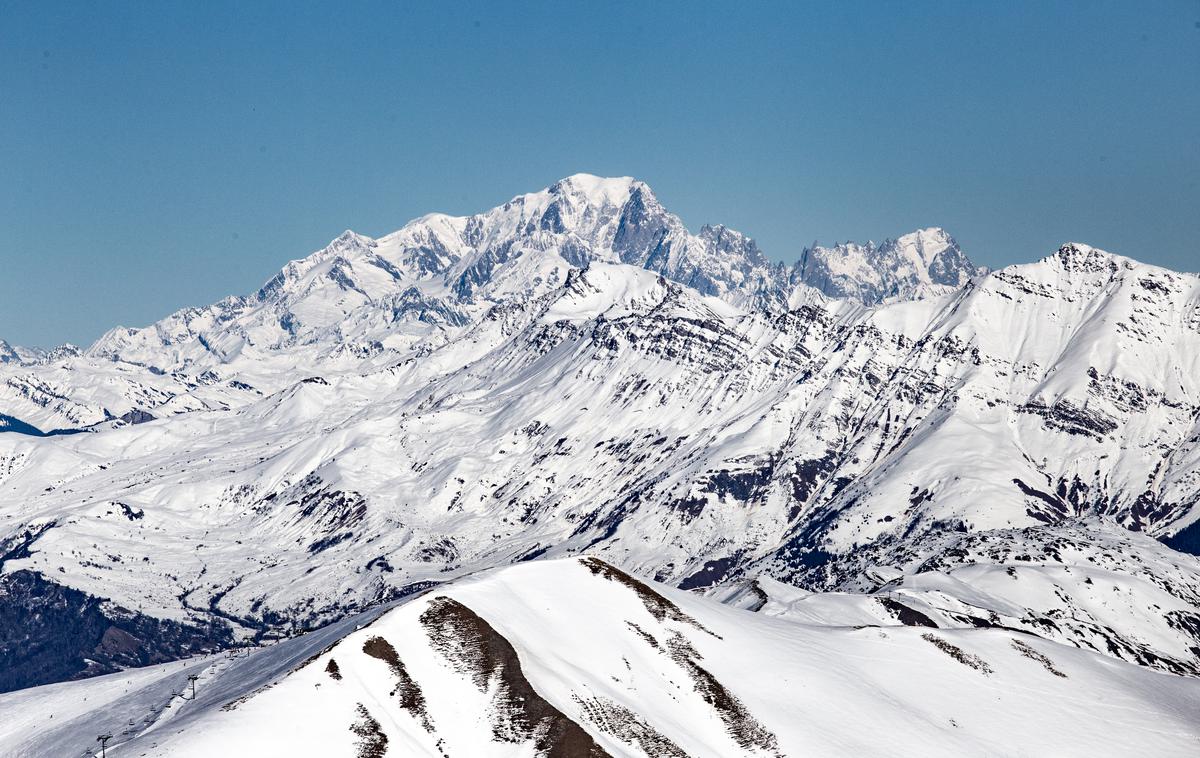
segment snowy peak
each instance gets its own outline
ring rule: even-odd
[[[932,227],[903,235],[894,240],[886,240],[878,246],[871,242],[864,244],[848,242],[826,247],[816,244],[804,251],[794,270],[794,278],[831,296],[852,298],[869,305],[887,301],[916,299],[945,293],[967,283],[972,277],[985,271],[975,266],[962,251],[955,240],[942,228]]]
[[[1121,256],[1078,242],[1070,241],[1063,244],[1052,257],[1060,261],[1065,265],[1076,266],[1090,262],[1092,266],[1107,267],[1109,262],[1116,259],[1128,260]]]
[[[13,345],[4,340],[0,339],[0,364],[14,364],[21,365],[35,362],[41,359],[44,355],[43,351],[31,349]]]
[[[0,364],[5,364],[17,366],[30,366],[45,363],[51,363],[75,357],[81,354],[80,348],[70,343],[65,343],[49,350],[14,345],[0,338]]]
[[[585,173],[578,173],[560,180],[548,188],[547,192],[559,196],[568,196],[583,200],[586,204],[597,207],[612,206],[620,207],[625,205],[635,191],[650,193],[649,187],[644,183],[631,177],[621,177],[607,178]]]
[[[629,177],[607,179],[586,174],[577,174],[561,180],[541,191],[519,195],[500,206],[468,218],[466,226],[470,232],[464,240],[469,246],[485,249],[545,235],[567,235],[594,247],[610,248],[615,230],[614,224],[623,209],[636,199],[660,213],[662,209],[646,185]]]
[[[993,286],[1000,281],[1013,286],[1020,294],[1060,300],[1065,304],[1094,298],[1113,304],[1158,301],[1171,304],[1172,308],[1186,307],[1190,299],[1196,297],[1200,275],[1176,271],[1145,263],[1081,243],[1067,242],[1052,254],[1032,263],[1015,264],[993,272],[980,283],[984,286]],[[1161,321],[1161,316],[1177,319],[1182,315],[1185,323],[1195,328],[1195,320],[1173,311],[1150,315]]]
[[[932,227],[911,232],[896,239],[893,244],[905,257],[911,261],[915,268],[927,270],[943,253],[952,248],[957,248],[957,244],[954,240],[945,230],[938,227]]]
[[[916,231],[902,236],[891,243],[899,256],[910,264],[912,273],[921,284],[959,287],[966,283],[978,270],[962,251],[955,240],[943,229],[935,227]]]

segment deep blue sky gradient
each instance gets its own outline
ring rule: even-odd
[[[144,325],[178,308],[253,290],[287,261],[321,247],[347,227],[377,237],[426,212],[474,213],[578,171],[643,178],[691,228],[718,221],[753,235],[770,257],[791,262],[812,240],[880,239],[932,224],[946,227],[977,262],[993,266],[1042,258],[1065,240],[1078,240],[1175,269],[1200,270],[1200,2],[641,3],[61,3],[0,1],[0,337],[22,344],[88,343],[113,324]]]

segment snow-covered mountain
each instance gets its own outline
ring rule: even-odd
[[[39,349],[34,349],[13,345],[0,338],[0,364],[26,364],[35,363],[41,360],[45,357],[45,352]]]
[[[885,241],[879,245],[848,242],[825,248],[816,243],[804,250],[794,269],[793,279],[813,287],[832,297],[848,297],[870,304],[899,300],[908,300],[948,293],[964,285],[973,278],[986,273],[987,269],[974,266],[952,238],[941,228],[928,228]]]
[[[49,350],[13,345],[4,340],[0,339],[0,364],[34,365],[38,364],[65,360],[76,357],[81,354],[81,350],[76,346],[70,343],[65,343]]]
[[[586,553],[641,575],[814,624],[853,625],[887,613],[938,625],[1007,628],[1177,675],[1200,673],[1200,567],[1157,541],[1200,551],[1200,280],[1073,243],[1037,262],[981,273],[941,230],[925,230],[876,246],[811,251],[793,268],[769,262],[749,238],[719,226],[691,235],[640,181],[577,176],[472,217],[425,216],[378,240],[347,232],[321,251],[291,263],[254,294],[180,312],[144,329],[114,329],[80,354],[0,366],[0,411],[26,434],[0,434],[0,620],[0,690],[142,665],[316,627],[485,568]]]
[[[780,582],[764,575],[712,589],[710,595],[736,606],[814,624],[840,626],[884,623],[893,618],[904,624],[942,628],[1000,628],[1020,631],[1171,673],[1200,677],[1200,647],[1196,646],[1200,620],[1200,560],[1172,550],[1143,535],[1102,520],[1086,519],[1074,523],[972,532],[944,532],[897,544],[877,544],[840,557],[824,567],[843,576],[838,592],[813,592]]]
[[[297,370],[360,372],[439,347],[495,307],[536,297],[562,285],[568,273],[596,262],[629,264],[737,306],[780,313],[814,295],[805,285],[871,302],[925,296],[967,281],[976,269],[941,230],[923,230],[876,248],[851,271],[845,259],[836,275],[816,265],[813,250],[793,268],[769,261],[750,238],[723,226],[704,226],[696,236],[662,206],[647,185],[629,178],[606,179],[577,174],[539,192],[519,196],[501,206],[467,218],[429,214],[378,240],[347,231],[322,250],[290,263],[253,295],[228,298],[207,307],[183,309],[148,328],[113,328],[81,355],[69,344],[48,353],[0,347],[0,362],[11,353],[12,366],[0,371],[2,411],[42,431],[79,428],[121,417],[133,410],[158,415],[235,406],[260,394],[287,387]]]
[[[398,607],[234,658],[212,657],[0,696],[0,739],[22,755],[75,755],[105,733],[113,756],[310,755],[376,758],[383,756],[611,756],[615,758],[840,755],[920,755],[1191,756],[1200,748],[1200,679],[1164,675],[1011,628],[931,625],[884,614],[854,616],[852,624],[801,621],[784,613],[748,613],[630,575],[598,559],[531,562],[462,579]],[[802,603],[816,607],[826,596],[809,594]]]

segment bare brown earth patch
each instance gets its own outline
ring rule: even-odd
[[[1014,639],[1011,641],[1013,647],[1024,656],[1040,663],[1046,670],[1055,675],[1062,678],[1067,678],[1066,674],[1054,667],[1053,662],[1050,658],[1035,649],[1022,640]]]
[[[966,666],[980,671],[985,674],[993,674],[993,669],[980,657],[966,652],[957,646],[942,638],[930,633],[925,633],[921,637],[948,655]]]
[[[655,638],[655,637],[634,622],[626,621],[626,625],[653,648],[661,650],[661,646]]]
[[[356,705],[359,718],[349,728],[358,738],[356,745],[356,758],[383,758],[387,750],[388,738],[382,731],[380,723],[373,718],[365,706],[360,703]]]
[[[340,673],[340,669],[335,659],[330,658],[325,669],[329,676],[336,681],[340,681],[343,677]]]
[[[875,599],[904,626],[920,626],[937,628],[937,624],[926,615],[891,598],[880,596]]]
[[[650,758],[690,758],[687,754],[673,742],[636,713],[618,703],[602,697],[581,698],[575,695],[575,700],[581,707],[588,720],[600,731],[610,735],[624,742],[636,745]]]
[[[416,718],[426,730],[432,733],[434,728],[427,711],[426,700],[420,687],[410,675],[394,647],[383,637],[373,636],[364,643],[363,652],[387,663],[397,681],[396,685],[390,694],[398,697],[400,706]]]
[[[448,597],[434,597],[420,619],[432,646],[458,671],[468,675],[481,692],[494,691],[491,715],[494,740],[512,743],[534,742],[538,756],[545,758],[612,758],[582,728],[541,696],[525,677],[517,654],[510,642],[468,607]]]
[[[646,608],[658,621],[669,619],[690,625],[719,639],[721,637],[705,627],[698,621],[684,612],[675,604],[655,591],[650,586],[606,562],[594,557],[581,558],[581,562],[593,574],[624,585],[635,592]]]
[[[704,658],[681,633],[673,632],[672,637],[666,642],[671,659],[683,668],[692,679],[696,690],[707,703],[714,708],[724,723],[728,732],[743,749],[762,749],[782,758],[776,736],[755,719],[743,703],[706,669],[698,663]]]

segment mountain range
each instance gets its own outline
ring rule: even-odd
[[[378,240],[348,231],[313,255],[292,262],[254,293],[179,311],[144,329],[113,328],[87,349],[25,350],[0,342],[0,473],[0,692],[106,673],[95,687],[138,665],[148,693],[185,658],[256,644],[257,676],[226,676],[228,703],[246,696],[245,717],[187,705],[187,744],[209,752],[287,708],[339,714],[295,738],[344,741],[347,756],[390,743],[424,754],[669,755],[887,752],[853,724],[801,726],[807,707],[775,707],[795,690],[763,683],[769,661],[794,661],[790,675],[836,695],[823,706],[873,714],[905,753],[934,739],[948,755],[992,749],[996,733],[1012,735],[1004,753],[1030,752],[1056,722],[1070,754],[1118,754],[1119,708],[1075,720],[1046,707],[1082,690],[1116,693],[1160,721],[1161,755],[1196,749],[1200,688],[1200,279],[1071,242],[1037,261],[991,271],[975,266],[942,229],[924,229],[878,244],[812,245],[793,267],[770,261],[749,237],[719,225],[691,234],[641,181],[577,175],[473,217],[427,215]],[[478,731],[440,728],[471,698],[504,698],[505,685],[541,710],[480,701]],[[951,707],[983,680],[1026,721]],[[86,681],[7,695],[14,714],[45,697],[75,698]],[[301,649],[298,634],[336,647],[305,668],[271,650]],[[545,635],[587,628],[612,642],[560,647]],[[430,687],[423,716],[395,655]],[[658,627],[624,607],[613,582],[644,604]],[[409,643],[436,628],[470,643]],[[903,684],[912,667],[936,682],[922,693]],[[80,733],[40,724],[42,746]],[[852,683],[870,675],[883,695],[873,701]],[[110,717],[143,707],[120,692]],[[176,756],[186,748],[161,732],[152,739]],[[868,675],[852,661],[897,659]],[[699,694],[672,702],[664,680]],[[402,709],[383,717],[379,704],[396,695]],[[363,612],[371,625],[355,631],[343,621]],[[676,728],[711,719],[713,734]],[[356,673],[331,678],[326,659]],[[823,673],[817,662],[834,658],[846,667]],[[1020,692],[1049,687],[1036,703]],[[127,738],[150,749],[140,727]]]

